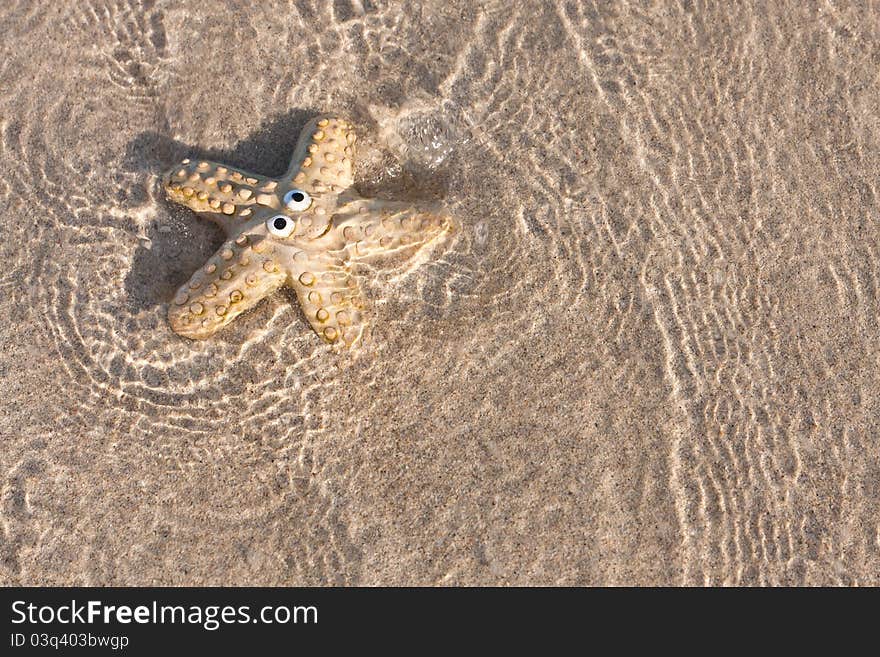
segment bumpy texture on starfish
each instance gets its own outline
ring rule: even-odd
[[[304,127],[287,174],[276,180],[210,162],[186,160],[165,175],[164,184],[168,198],[221,225],[228,239],[194,276],[179,289],[167,313],[173,331],[192,340],[206,338],[285,284],[294,289],[310,325],[321,338],[339,348],[357,343],[365,328],[364,300],[351,265],[388,254],[408,255],[453,230],[452,220],[435,209],[418,209],[407,203],[361,198],[353,187],[353,161],[356,136],[351,125],[343,119],[328,116],[316,118]]]

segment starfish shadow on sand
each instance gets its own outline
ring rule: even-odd
[[[187,280],[195,269],[216,251],[224,238],[220,228],[165,198],[160,177],[154,179],[153,197],[162,201],[171,222],[154,221],[146,231],[146,239],[135,252],[131,269],[124,282],[130,312],[136,313],[166,304],[180,285]],[[171,129],[166,126],[164,133],[153,131],[142,132],[129,142],[123,163],[126,170],[158,175],[185,157],[223,161],[235,166],[273,176],[281,175],[289,164],[290,155],[305,123],[318,112],[305,110],[291,110],[261,127],[230,149],[206,149],[188,145],[167,136]]]

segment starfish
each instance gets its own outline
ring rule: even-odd
[[[325,341],[340,349],[358,343],[366,326],[365,300],[352,267],[392,254],[414,255],[419,249],[454,231],[454,223],[437,208],[420,209],[409,203],[362,198],[353,186],[353,168],[356,134],[350,122],[334,116],[320,116],[304,127],[287,173],[277,179],[253,174],[222,164],[187,159],[166,174],[163,181],[168,198],[213,221],[224,230],[227,240],[199,271],[178,290],[168,310],[169,325],[179,335],[193,339],[206,339],[283,285],[292,287],[311,327]]]

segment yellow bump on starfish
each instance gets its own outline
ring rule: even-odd
[[[169,323],[176,334],[193,339],[206,339],[284,284],[294,289],[306,318],[318,336],[339,349],[357,343],[366,328],[365,300],[351,268],[357,261],[412,254],[454,230],[454,223],[438,208],[416,208],[412,204],[362,198],[353,187],[354,127],[342,118],[323,115],[305,125],[287,172],[276,180],[212,162],[185,160],[165,175],[164,186],[168,198],[221,225],[228,238],[213,257],[177,293],[168,310]]]

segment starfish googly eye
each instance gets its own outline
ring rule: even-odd
[[[283,201],[285,206],[292,211],[304,211],[311,205],[311,199],[309,194],[302,190],[298,189],[292,189],[285,194]]]
[[[273,235],[280,238],[286,238],[294,231],[295,223],[290,217],[280,214],[272,217],[267,220],[266,225],[269,232]]]

